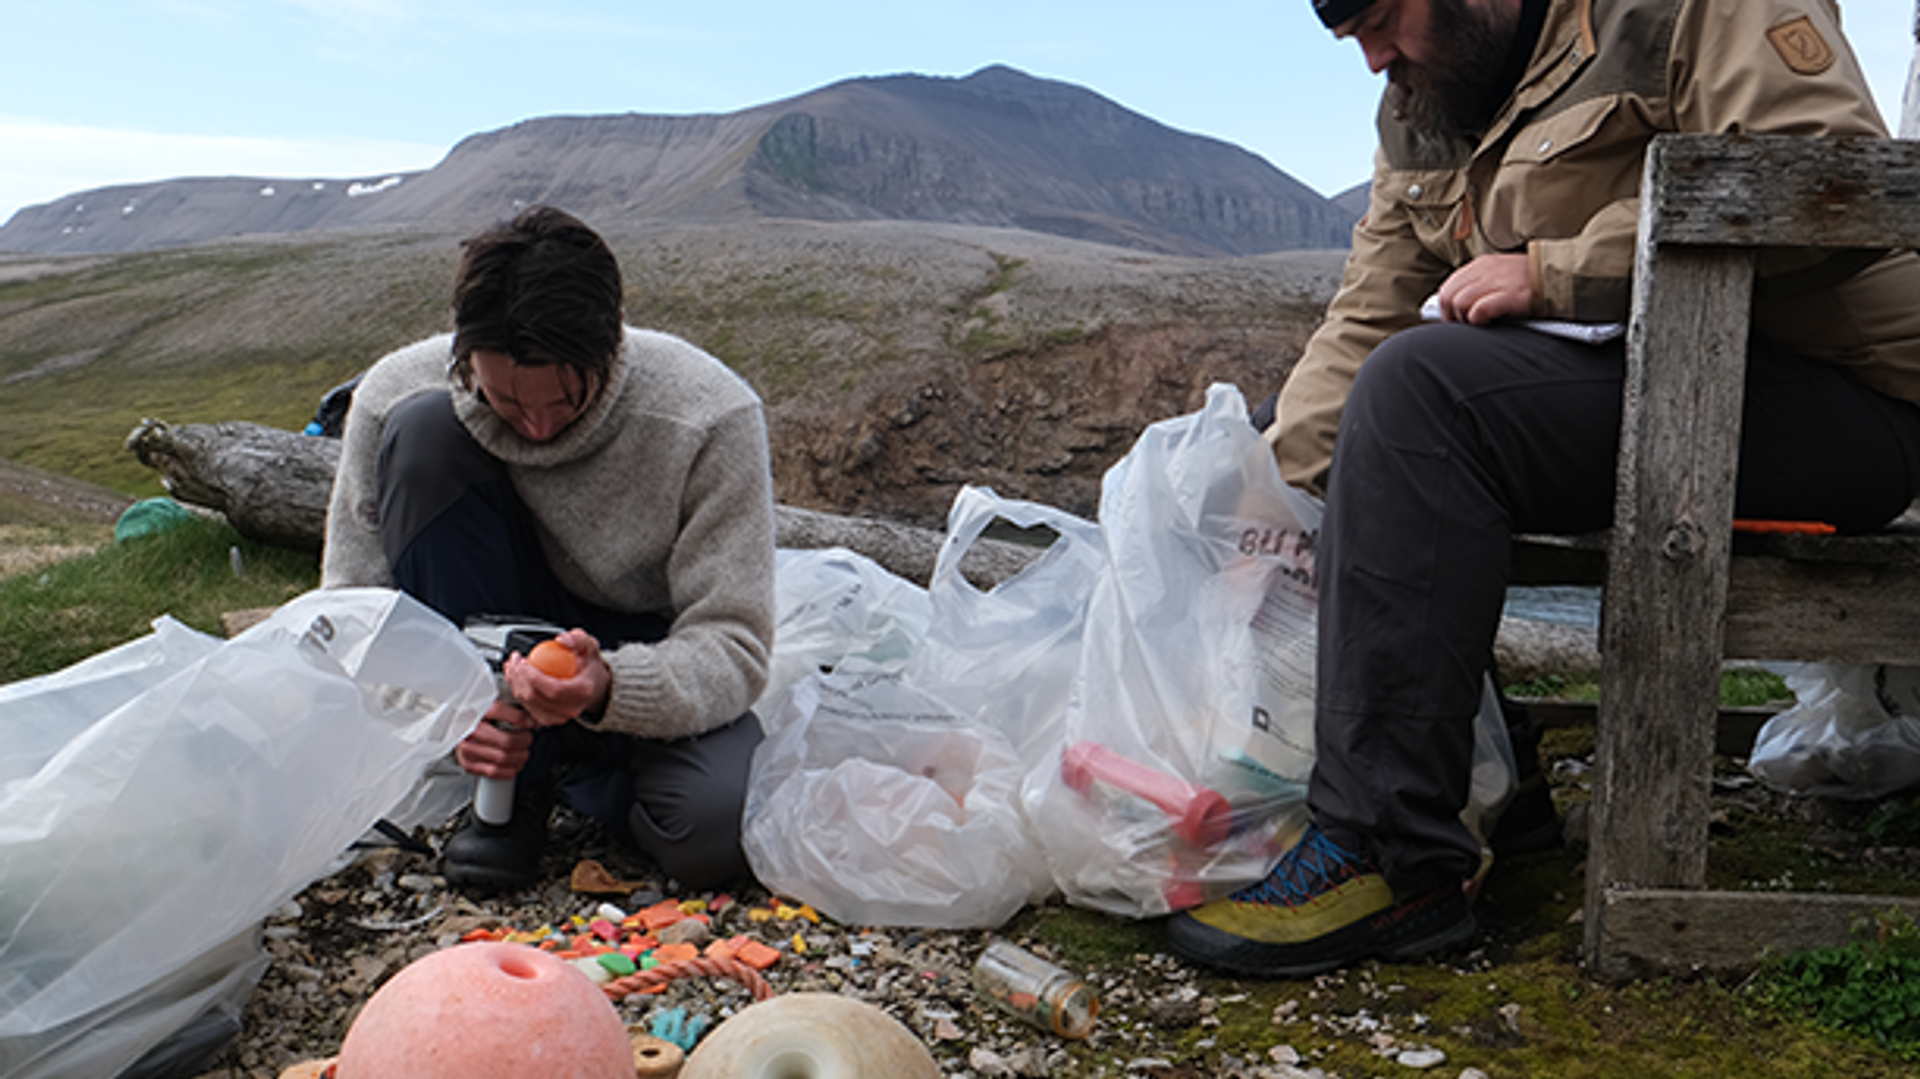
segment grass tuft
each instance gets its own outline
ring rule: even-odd
[[[120,543],[111,541],[91,553],[0,580],[0,684],[47,674],[148,633],[154,620],[165,614],[204,633],[220,634],[222,613],[277,606],[318,585],[318,564],[315,557],[245,540],[223,520],[195,517],[169,530]],[[236,549],[242,573],[233,572]]]

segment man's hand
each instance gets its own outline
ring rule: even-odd
[[[1532,313],[1532,297],[1528,255],[1522,254],[1484,254],[1456,270],[1441,284],[1438,293],[1441,315],[1444,320],[1483,326],[1505,317],[1529,317]]]
[[[526,765],[532,742],[531,721],[525,710],[511,703],[496,701],[489,708],[482,722],[455,749],[455,760],[469,773],[486,778],[511,779]]]
[[[557,678],[545,673],[516,652],[503,662],[502,672],[513,695],[524,711],[528,725],[537,727],[556,726],[570,721],[589,709],[603,708],[611,690],[611,673],[596,639],[582,629],[574,628],[554,639],[574,652],[578,669],[571,678]]]

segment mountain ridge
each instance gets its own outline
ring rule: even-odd
[[[1161,254],[1214,257],[1345,246],[1354,215],[1242,147],[1168,127],[1084,88],[992,65],[958,78],[904,74],[858,77],[736,112],[675,116],[635,113],[537,117],[465,137],[429,170],[353,179],[186,178],[98,188],[20,210],[0,228],[0,250],[42,254],[118,253],[181,246],[236,235],[404,225],[459,230],[475,228],[534,201],[560,205],[597,224],[618,219],[693,223],[782,218],[821,221],[901,220],[1017,228]]]

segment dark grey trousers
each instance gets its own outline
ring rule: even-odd
[[[528,617],[589,631],[609,650],[622,643],[661,640],[671,624],[665,613],[616,611],[588,603],[563,589],[547,564],[528,513],[512,488],[504,466],[475,442],[458,419],[446,392],[411,397],[392,410],[383,434],[378,466],[381,507],[380,535],[397,587],[459,624],[476,614]],[[611,833],[654,859],[667,873],[690,887],[711,887],[751,876],[739,841],[751,756],[763,735],[758,719],[750,711],[717,729],[693,738],[659,741],[571,724],[538,731],[521,782],[549,784],[561,801],[601,822]]]
[[[1478,867],[1478,846],[1458,817],[1468,798],[1472,729],[1508,583],[1510,541],[1514,532],[1582,532],[1611,522],[1625,345],[1584,345],[1519,328],[1429,324],[1390,337],[1364,364],[1344,411],[1336,445],[1318,561],[1320,598],[1315,768],[1308,798],[1318,826],[1353,849],[1370,850],[1397,891],[1407,895],[1465,877]],[[1756,340],[1750,350],[1735,509],[1740,516],[1825,521],[1850,532],[1876,529],[1908,507],[1920,485],[1920,409],[1869,390],[1843,372]]]

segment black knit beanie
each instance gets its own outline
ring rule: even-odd
[[[1313,0],[1315,10],[1323,23],[1328,29],[1334,29],[1372,5],[1373,0]]]

